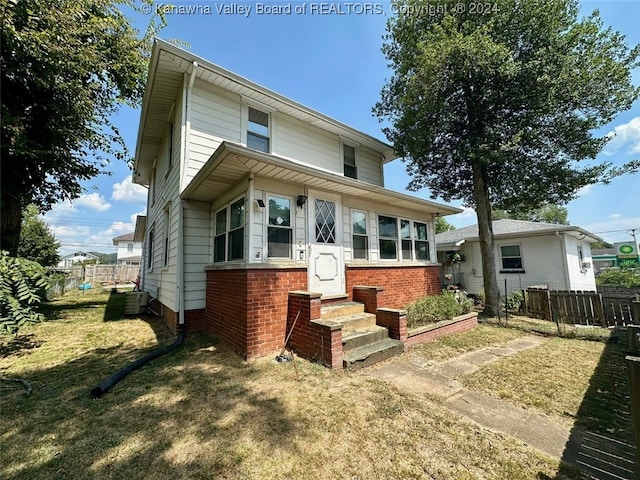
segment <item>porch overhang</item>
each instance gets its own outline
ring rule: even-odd
[[[143,242],[144,240],[146,229],[147,217],[145,216],[138,215],[136,218],[135,228],[133,238],[133,242]]]
[[[216,150],[179,196],[185,200],[211,202],[223,194],[230,188],[249,175],[271,178],[284,182],[300,184],[312,189],[324,190],[370,201],[385,203],[386,205],[440,215],[448,215],[462,212],[461,209],[418,198],[322,170],[284,158],[250,149],[241,145],[224,141]]]

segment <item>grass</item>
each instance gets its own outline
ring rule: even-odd
[[[277,364],[270,358],[245,363],[212,337],[188,336],[183,347],[129,375],[100,399],[91,399],[89,390],[115,371],[158,345],[173,341],[159,320],[116,315],[123,296],[94,291],[61,298],[51,306],[56,319],[20,332],[29,339],[16,348],[5,348],[0,359],[0,376],[28,379],[34,390],[28,398],[20,384],[3,384],[0,424],[0,477],[14,479],[187,479],[208,478],[235,479],[419,479],[489,479],[574,478],[576,472],[560,470],[559,463],[506,435],[489,431],[451,413],[438,402],[403,394],[386,384],[358,372],[331,371],[308,362],[298,361],[301,381],[297,381],[292,364]],[[453,340],[433,355],[443,358],[473,346],[504,342],[510,334],[479,328],[471,340]]]
[[[547,415],[568,426],[577,425],[630,443],[632,439],[629,391],[624,360],[624,348],[619,344],[560,338],[552,338],[535,348],[485,366],[473,374],[462,378],[465,386],[511,402]]]

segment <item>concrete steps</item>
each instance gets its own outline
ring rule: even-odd
[[[399,354],[404,351],[404,345],[401,341],[390,339],[388,335],[388,328],[376,325],[376,318],[374,314],[365,313],[363,304],[356,302],[342,302],[321,307],[321,318],[341,325],[343,334],[343,367],[350,370],[364,367]]]

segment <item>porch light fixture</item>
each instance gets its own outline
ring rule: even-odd
[[[257,207],[261,208],[265,208],[265,203],[263,199],[256,199],[256,203]]]
[[[297,206],[301,207],[302,208],[305,204],[307,200],[307,196],[303,195],[298,195],[297,198],[296,202]]]

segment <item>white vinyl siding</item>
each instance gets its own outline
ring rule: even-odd
[[[209,228],[210,222],[210,204],[202,202],[185,202],[183,218],[184,224],[184,283],[185,309],[188,310],[205,308],[206,275],[203,267],[211,263],[210,245],[211,237]]]

